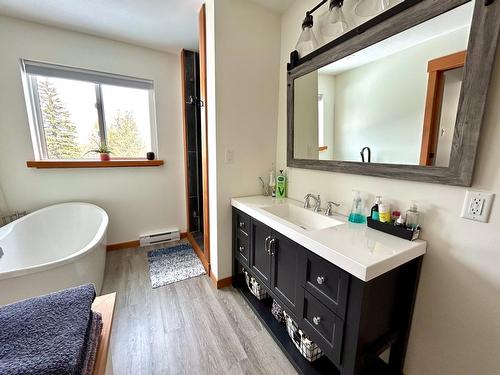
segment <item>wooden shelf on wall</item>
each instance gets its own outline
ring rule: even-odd
[[[27,161],[26,163],[29,168],[47,169],[54,168],[102,168],[125,167],[157,167],[165,164],[163,160],[144,160],[140,159],[138,160],[112,160],[108,161],[88,160],[90,161],[82,160],[54,160],[32,161]]]

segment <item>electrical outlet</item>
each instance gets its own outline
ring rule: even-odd
[[[476,221],[484,222],[488,222],[493,200],[495,194],[482,192],[474,191],[467,190],[466,193],[464,203],[462,208],[461,217],[464,218]]]

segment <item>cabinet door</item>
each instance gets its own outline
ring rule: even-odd
[[[289,307],[295,315],[297,313],[298,291],[299,277],[300,273],[299,266],[299,258],[301,249],[299,245],[277,232],[273,232],[273,240],[271,248],[271,289],[281,301],[285,303]]]
[[[250,257],[250,267],[253,272],[266,286],[270,287],[271,257],[266,248],[267,239],[271,237],[273,231],[269,227],[253,219],[251,221],[251,239],[250,244],[251,248]]]

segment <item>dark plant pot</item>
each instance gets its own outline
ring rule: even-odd
[[[100,160],[103,161],[110,161],[110,154],[108,153],[100,153]]]
[[[155,153],[153,152],[147,152],[146,156],[147,158],[147,160],[154,160],[155,158]]]

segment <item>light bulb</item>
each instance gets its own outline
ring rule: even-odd
[[[322,39],[325,44],[343,33],[348,30],[348,24],[344,16],[342,9],[342,1],[335,0],[331,0],[329,10],[323,14],[320,18],[320,34]]]
[[[296,49],[298,53],[300,58],[312,52],[318,47],[318,43],[316,38],[312,29],[313,25],[313,16],[308,14],[304,20],[302,24],[302,31],[299,37],[298,41],[296,45]]]
[[[361,17],[367,17],[374,16],[384,11],[389,8],[389,0],[358,0],[354,8],[354,13]]]

